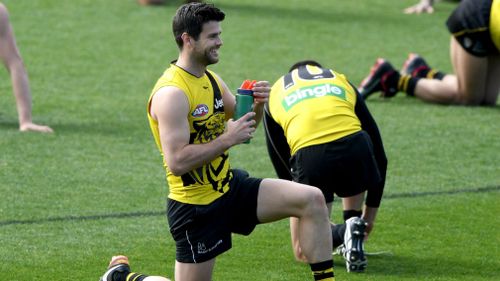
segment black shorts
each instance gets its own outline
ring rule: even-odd
[[[462,47],[469,53],[475,56],[482,57],[493,54],[498,54],[499,52],[492,40],[489,27],[492,2],[492,0],[462,0],[456,9],[452,13],[446,23],[449,31],[457,40]]]
[[[195,205],[182,203],[171,199],[167,199],[167,215],[171,234],[176,243],[176,260],[185,263],[200,263],[211,259],[232,248],[231,233],[246,235],[250,234],[259,222],[257,218],[257,198],[261,179],[249,177],[247,172],[240,170],[232,170],[233,175],[228,192],[218,199],[208,205]]]
[[[381,176],[373,152],[373,146],[369,136],[364,130],[332,142],[324,144],[310,146],[299,149],[291,159],[292,173],[294,181],[315,186],[321,189],[325,197],[327,203],[332,202],[334,193],[341,197],[347,197],[355,195],[375,187],[381,182]]]

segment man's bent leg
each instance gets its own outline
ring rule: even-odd
[[[500,79],[497,78],[500,77],[500,55],[496,55],[488,57],[488,69],[487,86],[485,99],[482,102],[483,105],[494,106],[496,105],[497,100],[500,93]]]
[[[316,280],[334,280],[333,276],[331,248],[332,249],[331,229],[328,211],[323,194],[318,188],[289,181],[273,179],[264,179],[261,183],[257,204],[257,214],[259,221],[264,223],[279,220],[288,217],[294,217],[298,218],[298,231],[299,243],[303,254],[311,265],[311,269]]]
[[[460,45],[456,39],[452,37],[450,45],[450,49],[453,54],[451,58],[455,59],[452,62],[457,78],[458,84],[458,98],[457,103],[467,105],[479,105],[483,101],[486,94],[487,81],[488,61],[486,57],[478,57],[470,54],[464,49]]]
[[[175,281],[212,281],[212,276],[213,270],[215,263],[215,258],[201,263],[183,263],[176,261],[175,268]]]
[[[363,192],[356,195],[348,197],[342,198],[342,202],[344,214],[344,221],[354,216],[359,217],[361,217],[363,208],[363,204],[365,200],[365,192]]]

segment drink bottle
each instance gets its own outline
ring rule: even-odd
[[[234,116],[233,120],[237,120],[247,113],[253,110],[252,109],[252,108],[254,100],[253,95],[253,91],[250,89],[243,89],[239,88],[241,89],[237,89],[236,100],[236,104]],[[250,143],[250,139],[244,142],[246,144]]]
[[[236,99],[236,106],[234,116],[234,120],[236,120],[240,118],[247,113],[253,110],[252,109],[252,108],[254,100],[253,95],[253,91],[249,89],[239,89],[237,90]]]

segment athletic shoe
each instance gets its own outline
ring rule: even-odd
[[[130,269],[128,259],[126,256],[113,256],[109,264],[108,269],[104,274],[99,280],[100,281],[113,281],[113,274],[116,272],[130,272]]]
[[[426,69],[430,69],[430,68],[426,62],[422,57],[417,54],[413,53],[410,53],[408,57],[404,63],[400,72],[402,76],[403,75],[410,75],[413,77],[418,77],[418,74],[421,70]]]
[[[346,262],[346,267],[348,272],[363,272],[367,265],[367,261],[364,252],[364,248],[363,244],[364,240],[364,235],[367,224],[364,220],[358,217],[352,217],[345,222],[346,226],[346,229],[344,237],[344,241],[343,256]]]
[[[361,95],[365,100],[372,94],[376,92],[382,91],[382,97],[392,97],[397,94],[398,91],[397,88],[387,85],[386,81],[392,74],[396,72],[394,68],[386,59],[378,58],[376,62],[372,67],[368,76],[362,81],[358,90]]]
[[[343,245],[345,244],[342,244],[337,247],[336,248],[332,253],[332,255],[336,255],[343,256],[345,246]]]

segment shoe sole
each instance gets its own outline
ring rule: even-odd
[[[354,222],[354,228],[348,231],[352,231],[351,235],[351,244],[352,248],[349,250],[348,259],[344,253],[344,257],[346,260],[346,268],[348,272],[362,272],[366,269],[367,263],[366,257],[365,257],[363,248],[364,232],[366,228],[366,224],[367,223],[360,219]]]
[[[99,280],[100,281],[107,281],[109,275],[113,273],[117,268],[122,266],[126,264],[116,264],[109,268]]]
[[[110,262],[107,270],[99,280],[100,281],[107,281],[109,275],[113,273],[116,269],[120,267],[125,266],[129,268],[128,258],[124,256],[115,256]]]

